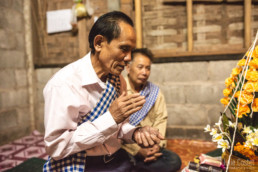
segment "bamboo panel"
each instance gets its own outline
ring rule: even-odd
[[[188,50],[190,53],[193,49],[193,25],[192,10],[192,0],[187,0],[187,29],[188,35],[187,33],[188,37]]]
[[[141,0],[135,0],[135,19],[136,35],[136,47],[138,48],[142,48],[142,25],[141,10]]]
[[[243,15],[245,15],[244,24],[245,28],[244,26],[245,34],[245,48],[248,48],[251,44],[251,0],[245,0],[244,3],[245,14]]]

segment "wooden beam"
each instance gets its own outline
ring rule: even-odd
[[[138,48],[142,48],[142,24],[141,9],[141,0],[135,0],[135,20],[136,36],[136,47]]]
[[[252,4],[251,0],[245,0],[244,3],[244,24],[245,28],[244,26],[245,34],[245,43],[244,47],[247,48],[251,45],[251,9],[252,11],[251,7],[252,9],[251,4],[252,6],[251,2]]]
[[[152,50],[153,53],[155,58],[162,58],[177,57],[194,56],[211,55],[217,55],[234,54],[243,54],[248,50],[244,48],[243,49],[239,49],[235,50],[235,48],[231,48],[233,49],[228,49],[225,51],[210,51],[194,52],[178,52],[174,50],[169,49],[159,50]]]
[[[79,57],[80,55],[79,59],[80,58],[86,55],[87,51],[87,47],[88,43],[87,38],[87,31],[86,18],[83,18],[79,20],[78,23],[78,37],[79,41],[78,39],[79,43]]]
[[[187,35],[188,43],[187,41],[188,46],[188,50],[190,53],[193,49],[193,26],[192,11],[192,0],[187,0],[187,5],[186,3],[187,7]]]
[[[192,0],[195,2],[243,2],[243,0]],[[163,0],[163,2],[168,3],[180,3],[178,2],[182,3],[180,2],[185,2],[188,0]],[[254,0],[252,1],[256,1],[258,0]]]

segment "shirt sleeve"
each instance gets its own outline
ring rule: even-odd
[[[119,127],[114,120],[109,112],[105,113],[92,122],[88,121],[78,126],[77,125],[79,118],[80,109],[82,104],[80,99],[76,93],[74,89],[66,85],[59,86],[47,85],[44,90],[45,106],[45,137],[44,139],[46,147],[46,151],[52,158],[57,159],[61,159],[67,156],[81,151],[86,150],[104,143],[108,139],[112,136],[118,131]],[[83,107],[89,109],[89,111],[92,110],[88,107]],[[125,133],[122,137],[124,137]]]
[[[159,129],[159,131],[165,138],[166,133],[167,121],[168,114],[167,116],[167,110],[166,105],[165,98],[161,90],[159,90],[159,94],[153,108],[153,112],[151,112],[153,116],[154,120],[155,119],[153,124],[152,127]],[[161,140],[160,144],[160,147],[166,147],[167,143],[167,141],[165,140]]]

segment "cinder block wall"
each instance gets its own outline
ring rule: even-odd
[[[236,66],[237,61],[233,60],[228,60],[224,61],[212,61],[190,62],[181,62],[171,63],[153,64],[151,72],[150,80],[160,86],[162,92],[164,93],[166,100],[168,112],[167,138],[180,138],[203,139],[210,140],[211,138],[209,135],[203,132],[203,128],[208,124],[213,124],[218,121],[219,115],[223,111],[224,107],[220,104],[220,100],[223,96],[222,90],[225,88],[224,80],[230,75],[232,68]]]
[[[0,80],[1,78],[0,85],[0,144],[3,144],[20,137],[30,133],[30,122],[31,118],[29,108],[29,96],[28,89],[27,68],[26,64],[25,41],[24,21],[23,6],[23,0],[1,0],[0,3]]]

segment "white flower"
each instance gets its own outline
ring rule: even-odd
[[[217,134],[217,129],[216,128],[212,128],[212,131],[211,129],[210,135],[214,136],[215,135]]]
[[[229,143],[227,140],[220,140],[218,143],[218,148],[222,148],[222,151],[225,152],[225,150],[230,148]]]
[[[219,126],[218,127],[222,124],[221,119],[221,117],[217,123],[215,123],[215,126]]]
[[[211,130],[210,125],[208,125],[204,128],[205,132],[210,132]]]
[[[214,142],[218,142],[222,140],[223,139],[223,135],[221,134],[217,134],[213,136],[212,141]]]
[[[251,141],[246,141],[244,146],[252,149],[253,148],[252,143]]]
[[[229,121],[229,125],[227,126],[234,128],[235,128],[236,124],[231,122],[232,121]]]
[[[247,128],[245,124],[242,132],[243,133],[248,134],[252,132],[251,128],[248,126]]]

